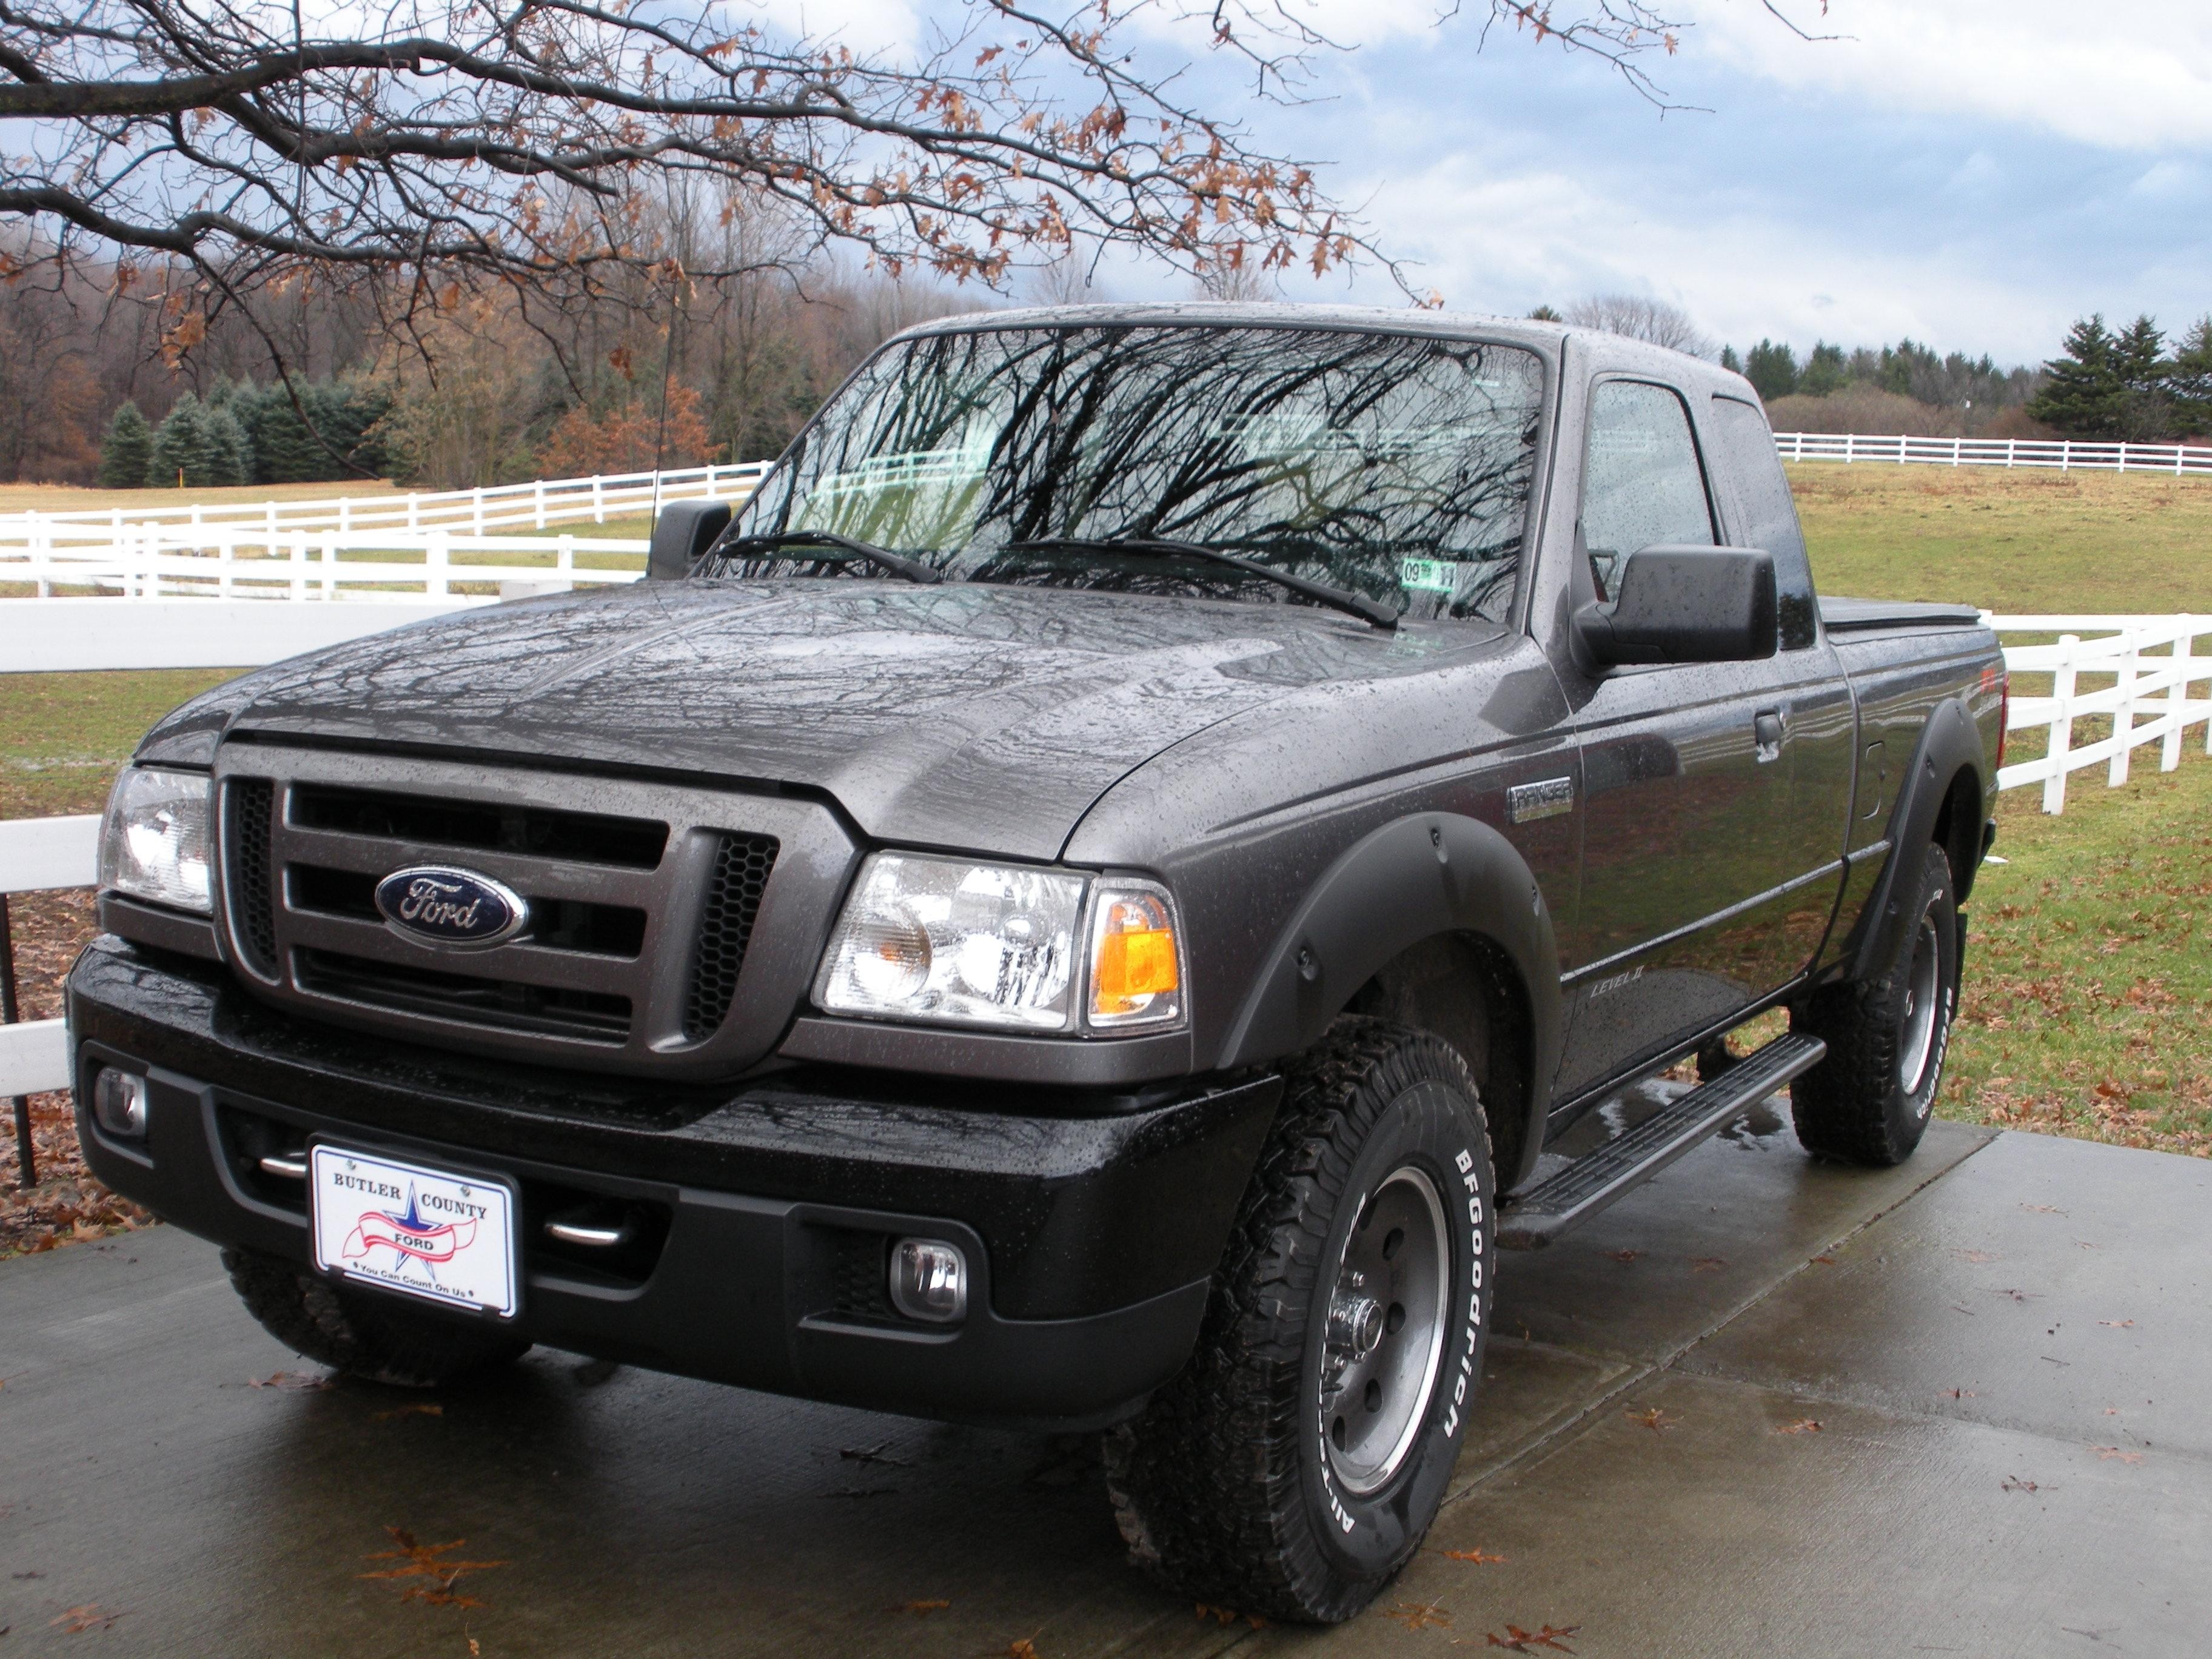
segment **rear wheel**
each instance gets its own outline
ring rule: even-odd
[[[1492,1294],[1493,1187],[1485,1121],[1465,1061],[1437,1036],[1381,1021],[1349,1016],[1291,1071],[1285,1105],[1243,1203],[1191,1364],[1133,1423],[1109,1433],[1105,1458],[1117,1516],[1133,1557],[1196,1600],[1281,1620],[1336,1623],[1362,1608],[1416,1550],[1443,1497],[1478,1384]]]
[[[1942,1079],[1960,978],[1958,916],[1948,860],[1941,848],[1931,845],[1924,853],[1907,902],[1911,921],[1893,957],[1870,981],[1823,988],[1793,1020],[1793,1029],[1821,1037],[1829,1045],[1827,1058],[1791,1085],[1793,1116],[1801,1142],[1814,1152],[1872,1166],[1899,1164],[1912,1153],[1924,1133]]]
[[[222,1255],[235,1290],[257,1320],[276,1338],[307,1358],[363,1379],[398,1386],[430,1387],[519,1358],[532,1345],[497,1329],[410,1306],[393,1297],[343,1288],[280,1258],[250,1250],[232,1248]]]

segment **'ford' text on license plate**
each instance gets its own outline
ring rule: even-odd
[[[516,1272],[512,1224],[514,1196],[505,1185],[459,1176],[330,1146],[316,1145],[311,1152],[310,1200],[315,1261],[319,1267],[445,1303],[512,1316],[516,1310]]]

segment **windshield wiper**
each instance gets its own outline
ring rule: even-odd
[[[1217,562],[1274,582],[1309,598],[1356,616],[1376,626],[1395,629],[1401,615],[1397,610],[1363,594],[1277,569],[1259,562],[1201,544],[1169,538],[1145,537],[1088,538],[1066,535],[1021,539],[1006,544],[1010,551],[1051,548],[1119,552],[1181,554]]]
[[[817,546],[835,548],[854,555],[911,581],[925,584],[939,583],[946,580],[943,573],[933,567],[888,549],[834,532],[805,529],[780,532],[757,532],[725,539],[710,549],[702,563],[723,561],[789,546]]]

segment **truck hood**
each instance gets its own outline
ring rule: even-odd
[[[922,587],[869,580],[653,582],[470,610],[276,665],[219,688],[156,726],[142,754],[183,759],[224,738],[355,742],[799,787],[828,793],[874,839],[1049,860],[1097,797],[1146,760],[1196,732],[1297,687],[1404,671],[1430,653],[1412,629],[1395,636],[1313,608],[977,584]]]

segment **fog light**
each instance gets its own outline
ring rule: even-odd
[[[106,1067],[98,1075],[94,1086],[93,1114],[100,1128],[118,1137],[140,1138],[145,1133],[147,1120],[147,1084],[142,1076]]]
[[[942,1241],[908,1239],[900,1241],[893,1249],[890,1273],[890,1295],[895,1308],[906,1317],[933,1322],[950,1322],[963,1317],[967,1304],[967,1273],[963,1255],[957,1246]]]

